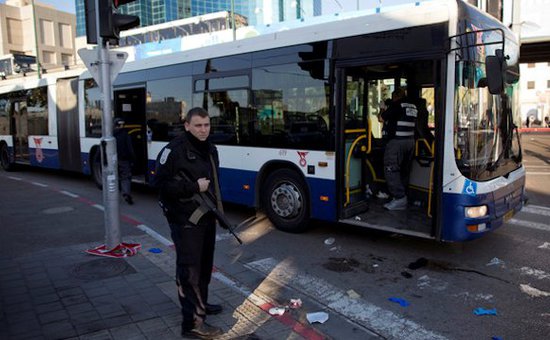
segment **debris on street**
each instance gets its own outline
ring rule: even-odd
[[[490,309],[486,309],[479,307],[480,308],[475,308],[473,312],[474,312],[474,314],[479,316],[486,315],[497,315],[497,311],[496,308]]]
[[[406,307],[410,305],[410,303],[404,299],[395,297],[391,297],[387,299],[392,302],[394,302],[399,304],[403,307]]]
[[[285,307],[273,307],[269,309],[269,314],[274,315],[282,316],[285,313],[286,309]]]
[[[329,317],[328,313],[324,312],[316,312],[312,313],[307,313],[306,317],[308,321],[310,324],[315,323],[321,323],[321,324],[327,321]]]

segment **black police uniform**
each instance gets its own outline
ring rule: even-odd
[[[118,125],[117,120],[115,120],[115,127],[113,135],[116,140],[118,163],[119,180],[122,194],[124,198],[129,204],[133,204],[133,199],[131,195],[132,165],[136,157],[133,149],[132,140],[126,129]],[[122,122],[120,119],[118,122]]]
[[[182,330],[191,329],[204,320],[207,312],[208,290],[213,266],[216,222],[213,213],[200,212],[200,205],[192,196],[200,192],[197,179],[206,178],[210,180],[209,190],[215,195],[218,184],[216,180],[219,166],[219,159],[216,147],[208,141],[203,142],[194,137],[191,133],[187,132],[173,140],[161,151],[157,159],[156,172],[154,184],[159,190],[159,200],[171,229],[171,234],[177,253],[176,275],[180,302],[183,317]],[[181,170],[192,180],[187,180],[180,175]]]

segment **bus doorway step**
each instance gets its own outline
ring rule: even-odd
[[[346,219],[367,212],[369,208],[367,201],[360,201],[351,204],[347,207],[345,209],[343,214],[343,218]]]

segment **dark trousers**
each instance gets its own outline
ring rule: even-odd
[[[398,199],[405,196],[409,178],[410,162],[411,161],[414,147],[414,138],[408,139],[390,139],[386,145],[384,156],[384,171],[388,190],[393,197]]]
[[[206,317],[205,307],[208,297],[208,288],[211,278],[213,266],[215,241],[215,219],[209,216],[205,216],[201,221],[200,225],[196,226],[185,226],[170,224],[171,234],[176,250],[176,277],[178,289],[178,294],[183,318],[182,327],[185,329],[191,329],[198,323],[203,322]]]
[[[120,185],[120,188],[123,195],[130,195],[131,193],[131,188],[132,172],[131,174],[132,167],[131,162],[126,160],[118,160],[118,173]]]

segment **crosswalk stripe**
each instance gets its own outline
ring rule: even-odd
[[[324,304],[336,312],[380,334],[385,338],[406,339],[447,339],[441,335],[424,328],[420,325],[364,300],[349,297],[346,292],[320,278],[297,272],[290,263],[280,263],[272,258],[266,258],[244,265],[249,268],[260,272],[272,280],[284,285],[298,290]]]
[[[507,222],[516,225],[533,229],[543,230],[546,231],[550,231],[550,225],[548,224],[533,222],[512,218]]]
[[[550,216],[550,208],[545,207],[541,206],[531,205],[526,205],[528,206],[524,206],[521,211],[524,212],[541,215],[546,216]]]

